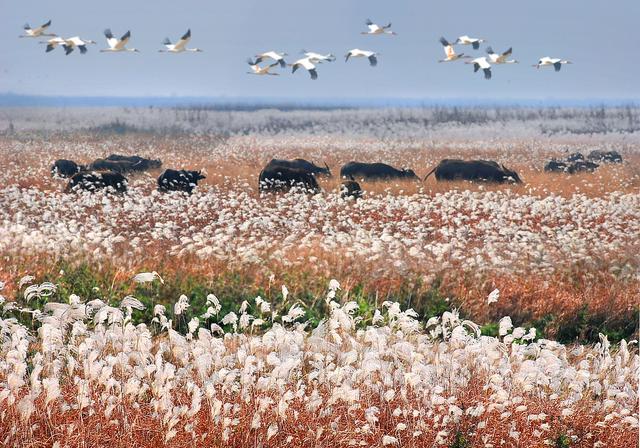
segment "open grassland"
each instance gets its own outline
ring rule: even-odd
[[[0,276],[6,301],[0,310],[0,422],[0,440],[9,445],[114,446],[247,446],[576,446],[629,447],[638,445],[638,346],[638,328],[640,283],[640,140],[637,136],[637,109],[598,111],[437,111],[235,112],[177,110],[119,111],[132,125],[112,121],[113,112],[84,111],[85,129],[66,129],[65,111],[2,112],[0,120],[13,126],[0,137]],[[86,163],[114,152],[162,159],[164,168],[204,169],[207,176],[192,195],[156,192],[157,171],[130,176],[128,194],[64,193],[65,180],[50,177],[51,163],[60,157]],[[426,174],[443,158],[493,159],[519,172],[523,185],[495,185],[434,181],[361,183],[366,195],[358,201],[340,199],[338,168],[347,161],[380,161]],[[269,159],[299,157],[330,165],[334,178],[319,178],[322,194],[259,195],[256,176]],[[545,160],[595,149],[617,149],[625,163],[602,165],[596,172],[572,175],[543,173]],[[135,273],[157,271],[165,281],[133,283]]]

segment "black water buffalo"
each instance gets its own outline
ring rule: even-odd
[[[570,165],[571,164],[564,161],[562,161],[552,159],[545,164],[544,169],[545,172],[567,172]]]
[[[70,177],[82,171],[83,167],[79,165],[73,161],[64,159],[57,159],[51,169],[52,175],[58,175],[62,177]]]
[[[293,160],[277,159],[273,159],[267,164],[265,168],[269,168],[278,166],[293,169],[297,169],[305,171],[311,174],[317,175],[321,175],[331,177],[332,175],[329,168],[325,162],[325,167],[318,166],[313,163],[303,159],[298,158]]]
[[[341,177],[371,180],[409,179],[415,180],[419,180],[419,179],[413,170],[407,169],[399,170],[389,165],[382,163],[372,163],[350,162],[341,167],[340,174]]]
[[[259,173],[259,191],[279,192],[288,191],[294,187],[298,187],[308,192],[315,194],[321,191],[317,181],[314,175],[305,170],[280,166],[272,166],[268,165]]]
[[[80,172],[71,177],[65,191],[68,192],[75,191],[80,189],[90,191],[95,191],[103,189],[112,190],[119,193],[123,193],[127,191],[127,180],[121,173],[113,172]]]
[[[207,177],[199,171],[179,170],[167,169],[159,176],[157,181],[158,185],[158,190],[163,192],[172,191],[179,191],[186,192],[190,194],[197,185],[198,181]]]
[[[568,156],[567,155],[566,161],[571,162],[579,161],[580,160],[584,160],[584,157],[582,153],[578,152],[574,153],[573,153]]]
[[[158,159],[149,159],[141,157],[136,155],[132,156],[121,155],[117,154],[111,154],[104,160],[115,161],[120,161],[132,163],[132,169],[135,171],[144,171],[152,169],[157,169],[161,167],[162,161]]]
[[[593,150],[588,154],[587,158],[592,161],[598,161],[612,163],[622,163],[623,159],[620,153],[616,151],[611,151]]]
[[[483,181],[501,183],[511,182],[522,183],[521,179],[516,172],[505,167],[493,161],[474,160],[444,159],[432,170],[425,176],[424,181],[434,172],[437,180],[458,180]]]
[[[362,197],[363,192],[359,184],[355,180],[351,179],[350,180],[346,180],[342,182],[340,189],[341,197],[345,199],[350,198],[358,199]]]
[[[127,173],[131,172],[136,171],[134,167],[134,163],[127,161],[119,161],[103,159],[95,159],[88,167],[89,170],[100,171],[109,171],[121,173]]]
[[[572,162],[564,161],[560,161],[553,159],[545,164],[544,170],[547,172],[566,172],[564,173],[574,174],[578,172],[592,172],[596,170],[599,166],[598,164],[588,161],[580,160],[576,160]]]
[[[599,166],[598,164],[588,161],[576,161],[568,166],[567,171],[568,173],[573,174],[579,172],[592,172],[596,170]]]

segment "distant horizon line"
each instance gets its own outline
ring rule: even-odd
[[[0,108],[15,107],[194,107],[231,109],[235,108],[246,109],[255,109],[268,107],[279,108],[397,108],[446,107],[612,107],[640,106],[640,99],[604,98],[562,98],[558,99],[546,98],[506,98],[496,99],[461,97],[349,97],[321,98],[232,96],[116,96],[34,95],[6,92],[0,94]]]

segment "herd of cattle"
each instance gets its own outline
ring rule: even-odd
[[[582,172],[594,172],[600,165],[596,162],[615,163],[622,163],[622,156],[616,151],[608,151],[594,150],[589,153],[586,158],[579,152],[571,154],[563,160],[553,159],[547,162],[543,170],[549,172],[565,172],[571,174]]]
[[[52,173],[57,176],[70,178],[65,191],[70,192],[79,189],[93,191],[106,188],[110,188],[117,192],[124,192],[128,189],[125,174],[157,169],[162,166],[162,162],[137,156],[126,156],[113,154],[104,159],[98,159],[87,165],[80,165],[70,160],[56,160],[52,168]],[[259,174],[259,190],[266,192],[288,191],[295,186],[312,193],[319,193],[321,189],[316,179],[317,175],[331,178],[332,174],[327,164],[323,167],[303,159],[286,160],[280,159],[272,159]],[[438,181],[462,180],[501,183],[523,183],[517,173],[494,161],[476,160],[444,159],[425,176],[424,181],[433,173]],[[341,196],[357,198],[362,197],[362,190],[357,180],[379,181],[390,180],[421,180],[412,169],[398,169],[383,163],[349,162],[340,168],[341,186]],[[594,171],[599,165],[595,162],[621,163],[623,158],[617,151],[597,151],[590,152],[586,158],[580,153],[572,154],[564,160],[551,159],[545,166],[545,171],[567,172],[571,174],[582,171]],[[191,194],[198,181],[207,177],[200,171],[166,169],[157,179],[158,191],[182,191]]]

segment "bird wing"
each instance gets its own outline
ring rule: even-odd
[[[366,19],[365,24],[368,26],[373,25],[373,23],[370,19]]]
[[[455,51],[453,47],[454,46],[448,45],[444,47],[444,50],[445,54],[448,58],[452,58],[455,57]]]
[[[369,24],[368,27],[370,32],[374,32],[380,29],[380,27],[376,24]]]
[[[445,47],[450,46],[450,43],[443,37],[442,36],[439,40],[441,44]]]
[[[310,69],[309,72],[312,80],[316,80],[318,76],[317,73],[317,72],[314,67],[314,69]]]
[[[392,24],[390,21],[387,25],[382,27],[383,29],[387,29],[391,28]]]
[[[105,29],[104,34],[107,40],[107,42],[110,48],[116,48],[116,45],[117,47],[119,41],[114,36],[110,29]]]
[[[82,45],[86,42],[82,41],[79,36],[76,36],[63,40],[67,43],[73,45]]]
[[[486,49],[486,53],[490,55],[494,54],[494,51],[491,46],[488,46]]]
[[[178,50],[182,50],[186,46],[189,41],[191,37],[191,33],[190,28],[180,39],[176,44],[175,43],[174,49]]]
[[[483,69],[487,69],[491,67],[491,66],[485,57],[480,57],[482,58],[478,58],[475,60],[478,65]]]
[[[506,57],[512,54],[512,47],[510,47],[510,48],[503,52],[502,55],[502,56]]]
[[[368,56],[369,61],[371,66],[376,66],[378,61],[375,54],[371,54],[373,55]]]
[[[51,20],[50,20],[46,23],[45,23],[33,30],[35,34],[36,33],[40,33],[43,32],[46,28],[50,26],[51,22]],[[29,29],[27,28],[25,27],[25,29]]]
[[[491,70],[490,68],[484,68],[483,70],[485,79],[491,79],[492,75]]]
[[[23,27],[24,30],[31,30],[31,28],[29,24],[27,23],[25,23]]]
[[[316,68],[316,66],[311,62],[309,58],[305,58],[298,61],[297,60],[297,64],[299,64],[307,70],[312,70]]]

